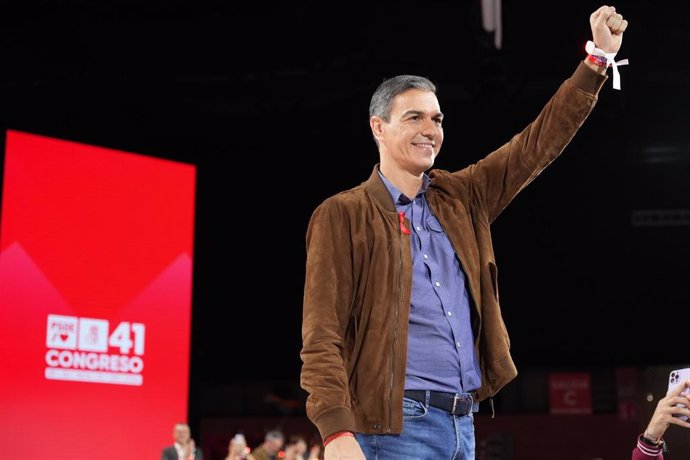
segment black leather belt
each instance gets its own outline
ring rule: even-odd
[[[426,404],[428,395],[428,403],[429,405],[446,411],[453,415],[459,415],[463,416],[472,413],[474,406],[474,402],[471,394],[466,393],[458,394],[440,392],[424,390],[405,390],[404,396],[410,399]]]

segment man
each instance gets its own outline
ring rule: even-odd
[[[384,81],[375,92],[370,103],[370,127],[379,151],[379,161],[366,182],[323,201],[313,213],[307,231],[307,255],[303,313],[301,386],[308,392],[307,413],[324,440],[326,460],[475,459],[474,415],[480,402],[491,398],[517,375],[498,301],[497,273],[489,226],[512,199],[561,153],[594,107],[611,58],[618,52],[627,23],[614,7],[602,6],[589,17],[594,43],[589,56],[564,83],[535,120],[510,141],[475,164],[454,173],[431,168],[444,140],[443,117],[433,83],[422,77],[403,75]]]
[[[277,456],[285,441],[285,435],[279,430],[270,430],[265,434],[263,442],[253,450],[252,450],[248,456],[249,460],[276,460]]]
[[[191,437],[191,431],[189,425],[185,423],[178,423],[174,425],[173,433],[174,445],[165,447],[162,451],[161,460],[203,460],[203,453],[200,449],[196,448],[195,442]]]

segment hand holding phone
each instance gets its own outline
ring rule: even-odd
[[[681,384],[686,381],[690,379],[690,368],[683,369],[679,369],[671,371],[669,375],[668,389],[667,394],[671,393],[675,389]],[[677,414],[673,416],[682,420],[687,421],[688,417],[684,415]],[[681,395],[686,395],[690,394],[690,387],[686,387],[681,393]],[[680,403],[676,405],[679,407],[687,407],[683,404]]]

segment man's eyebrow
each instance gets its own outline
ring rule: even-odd
[[[422,115],[426,112],[418,110],[409,110],[405,112],[404,112],[401,117],[406,117],[412,115]],[[444,117],[443,113],[439,111],[432,115],[432,118],[442,118]]]

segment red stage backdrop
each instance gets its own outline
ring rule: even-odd
[[[0,434],[3,458],[44,459],[157,459],[163,446],[172,443],[173,423],[187,420],[189,374],[194,211],[196,168],[192,165],[11,130],[6,135],[0,232],[0,360],[4,374],[0,381]]]

